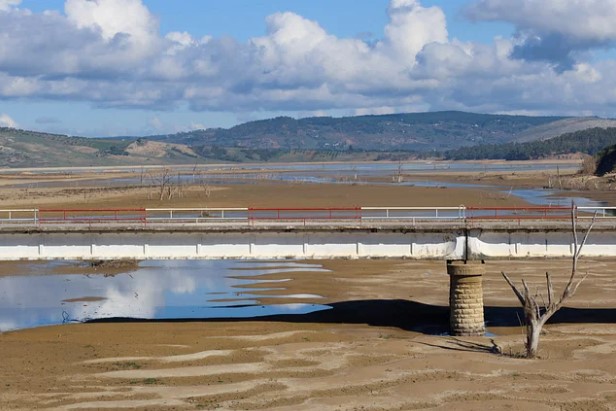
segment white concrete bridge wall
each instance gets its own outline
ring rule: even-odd
[[[462,258],[464,250],[457,237],[440,233],[407,234],[384,231],[374,233],[342,232],[324,233],[294,232],[180,233],[176,232],[130,233],[65,233],[5,234],[0,237],[0,260],[25,260],[82,259],[218,259],[222,258],[245,259],[279,259],[283,258],[306,259],[351,258],[401,258],[434,259]]]
[[[554,258],[572,256],[574,244],[571,232],[557,231],[542,231],[526,232],[522,231],[502,232],[485,232],[475,235],[471,232],[469,239],[469,251],[472,259],[521,258],[541,258],[545,257]],[[582,250],[584,256],[593,257],[616,257],[616,232],[594,230],[591,234],[587,243]],[[583,241],[581,233],[578,241]]]
[[[420,259],[480,259],[569,257],[573,249],[571,233],[567,231],[523,231],[473,230],[469,232],[468,243],[464,230],[455,229],[438,232],[423,231],[379,230],[337,230],[328,231],[292,230],[243,230],[222,232],[214,231],[106,231],[11,233],[0,234],[0,260],[45,260],[64,259],[68,260],[149,259],[262,259],[397,258]],[[584,249],[584,255],[599,257],[616,257],[616,234],[613,230],[603,231],[594,231]]]

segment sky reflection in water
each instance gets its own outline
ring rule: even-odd
[[[245,262],[224,260],[212,261],[147,261],[141,262],[137,270],[112,276],[71,274],[41,275],[52,270],[61,272],[64,263],[38,265],[34,264],[22,264],[27,275],[0,277],[0,331],[4,331],[103,318],[182,319],[205,318],[240,318],[279,314],[301,314],[330,308],[324,305],[299,303],[290,304],[260,305],[257,298],[279,298],[316,301],[322,297],[308,294],[268,295],[268,292],[284,290],[284,284],[289,279],[265,280],[232,277],[251,277],[266,274],[293,272],[327,271],[318,265],[293,262]],[[258,283],[266,284],[272,287],[247,288]],[[259,290],[258,296],[252,292]]]

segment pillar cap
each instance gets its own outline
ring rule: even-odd
[[[447,260],[447,273],[451,276],[481,276],[485,274],[484,260]]]

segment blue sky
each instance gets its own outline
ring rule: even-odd
[[[559,0],[369,0],[181,0],[0,0],[0,125],[85,136],[144,135],[211,127],[228,127],[241,122],[275,116],[352,115],[417,111],[456,110],[499,113],[615,116],[616,83],[611,74],[616,67],[616,0],[581,0],[563,3]]]

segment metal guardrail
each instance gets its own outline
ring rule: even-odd
[[[412,224],[460,222],[492,220],[503,221],[539,220],[544,221],[571,219],[572,208],[559,206],[547,207],[468,207],[464,206],[452,207],[381,207],[284,208],[261,208],[255,207],[223,208],[115,208],[105,209],[8,209],[0,210],[0,226],[77,225],[98,225],[107,224],[129,225],[140,224],[144,225],[179,224],[240,224],[253,225],[264,222],[298,224],[333,222],[342,225],[351,223],[372,222],[399,222]],[[592,218],[616,220],[616,207],[576,207],[577,218],[582,219]]]
[[[601,219],[616,219],[616,207],[591,207],[588,206],[584,207],[577,207],[578,212],[578,218],[591,218],[595,217]],[[584,214],[579,214],[580,212]]]

